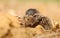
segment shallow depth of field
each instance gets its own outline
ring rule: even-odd
[[[54,1],[54,0],[47,0],[46,1],[44,0],[42,1],[42,0],[0,0],[0,38],[60,38],[60,26],[58,26],[59,28],[57,28],[55,27],[56,25],[55,25],[56,23],[60,24],[60,1],[57,1],[56,0]],[[18,24],[15,23],[17,19],[14,17],[13,16],[9,16],[9,14],[7,14],[9,12],[10,14],[12,14],[12,15],[18,15],[18,16],[23,17],[25,15],[26,10],[30,9],[31,8],[37,9],[40,12],[40,14],[44,15],[45,16],[49,17],[51,20],[52,21],[53,27],[55,27],[53,30],[48,30],[48,31],[44,30],[45,29],[38,25],[36,28],[19,28]],[[12,25],[13,27],[9,27],[9,23],[10,23],[10,21],[12,20],[13,25]],[[16,26],[14,27],[15,24]],[[9,17],[9,18],[6,17]],[[10,18],[10,19],[9,19]]]

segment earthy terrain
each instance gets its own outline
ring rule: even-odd
[[[34,0],[36,1],[32,0],[34,1],[30,0],[32,1],[28,0],[24,1],[25,0],[20,0],[20,2],[15,0],[12,0],[12,2],[5,0],[7,1],[0,1],[0,38],[60,38],[60,24],[59,26],[60,22],[60,2],[52,1],[46,1],[48,2],[44,1],[38,1]],[[19,23],[18,19],[14,16],[18,15],[19,17],[23,17],[25,14],[26,10],[31,9],[29,8],[34,8],[38,10],[42,16],[43,15],[46,16],[50,18],[52,22],[53,28],[52,30],[46,30],[40,25],[39,25],[34,28],[28,28],[30,27],[27,28],[23,27],[25,28],[21,27],[21,25]]]

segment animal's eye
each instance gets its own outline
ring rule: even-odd
[[[36,16],[37,15],[33,16],[36,17]]]
[[[29,20],[28,18],[27,20]]]
[[[21,22],[20,25],[23,25]]]

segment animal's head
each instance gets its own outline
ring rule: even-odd
[[[39,15],[39,11],[35,9],[31,9],[33,8],[29,9],[28,9],[25,14],[26,15],[25,19],[26,17],[28,21],[32,21],[36,19]]]
[[[39,11],[35,9],[29,9],[27,10],[25,15],[30,16],[39,15]]]

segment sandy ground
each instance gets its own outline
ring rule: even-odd
[[[41,14],[50,18],[54,25],[55,22],[58,22],[60,25],[60,3],[54,2],[23,2],[17,3],[15,6],[15,3],[11,3],[10,5],[8,1],[8,3],[5,2],[5,3],[1,3],[0,4],[0,13],[1,11],[0,16],[0,28],[1,26],[0,31],[0,38],[60,38],[60,30],[54,31],[56,32],[52,31],[47,31],[47,32],[40,26],[36,28],[20,28],[20,26],[18,26],[18,29],[17,26],[18,25],[20,24],[18,23],[17,20],[16,20],[17,18],[13,16],[9,16],[9,13],[7,18],[6,15],[4,13],[10,9],[11,9],[15,10],[16,14],[20,16],[20,17],[24,16],[24,15],[27,9],[28,10],[30,8],[34,8],[38,10],[40,13]],[[10,22],[13,22],[13,27],[12,28],[9,26]],[[4,6],[4,4],[6,3],[6,5],[7,3],[9,5]],[[6,6],[7,8],[8,9],[5,8]],[[17,22],[17,23],[16,25],[16,21]],[[1,14],[2,13],[4,14]]]

